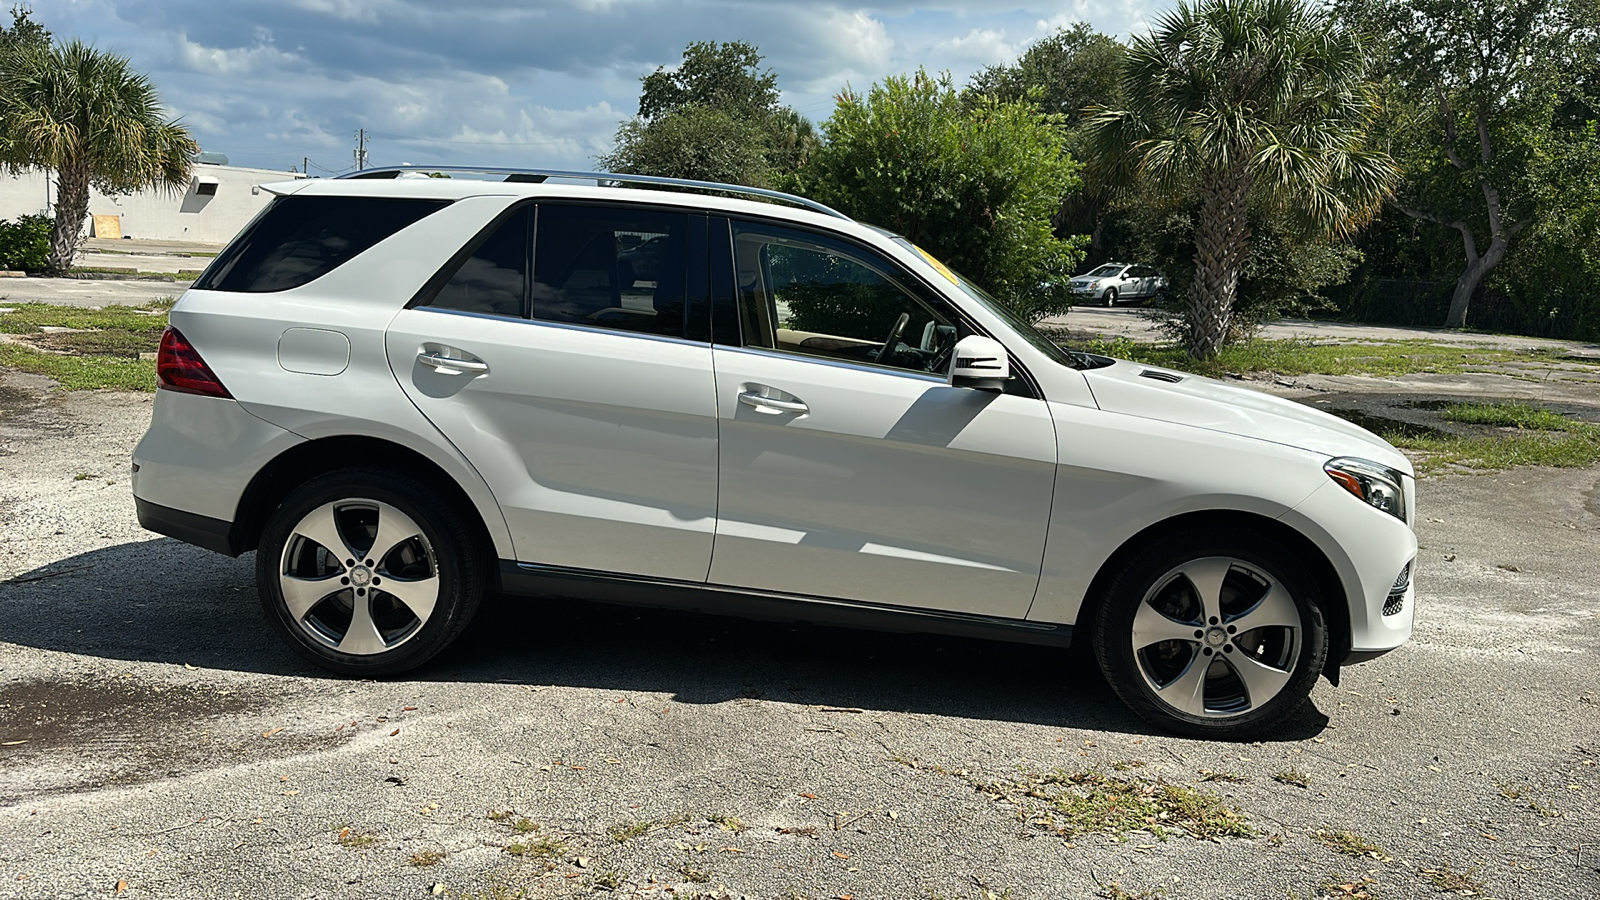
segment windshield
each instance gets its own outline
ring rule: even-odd
[[[1101,366],[1089,355],[1065,350],[1043,335],[1030,323],[1009,307],[945,265],[926,251],[900,236],[892,236],[896,242],[918,254],[968,296],[1009,325],[1016,334],[1055,362],[1073,369],[1095,368]]]
[[[1086,277],[1107,277],[1116,275],[1121,272],[1123,267],[1119,265],[1111,265],[1103,265],[1089,272]]]

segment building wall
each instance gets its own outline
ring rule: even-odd
[[[195,164],[188,189],[172,192],[156,189],[123,196],[106,196],[92,189],[89,206],[89,215],[119,215],[122,234],[130,238],[226,243],[272,198],[266,191],[252,191],[259,184],[303,178],[303,174],[241,167]],[[0,174],[0,219],[52,212],[55,198],[55,179],[52,173],[33,171],[15,175]],[[202,194],[202,185],[215,184],[215,194]],[[90,220],[86,220],[84,234],[89,235]]]

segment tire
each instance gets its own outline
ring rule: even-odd
[[[1114,288],[1108,288],[1102,296],[1105,307],[1111,308],[1116,306],[1118,299],[1118,291]]]
[[[448,646],[466,627],[480,604],[484,589],[482,553],[470,536],[475,533],[459,505],[422,482],[382,469],[344,469],[316,477],[293,491],[269,517],[257,553],[257,587],[267,619],[280,636],[306,659],[337,673],[370,677],[397,674],[417,667]],[[387,546],[376,559],[368,555],[379,540]],[[337,556],[327,545],[339,544]]]
[[[1328,634],[1317,584],[1293,553],[1270,537],[1239,527],[1173,532],[1136,553],[1114,574],[1101,598],[1092,627],[1096,658],[1109,685],[1137,714],[1161,728],[1192,737],[1229,740],[1250,739],[1270,730],[1304,705],[1328,654]]]
[[[1152,296],[1150,303],[1159,308],[1164,308],[1167,302],[1168,296],[1168,290],[1165,288],[1159,288]]]

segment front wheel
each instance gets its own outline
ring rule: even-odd
[[[1233,528],[1173,533],[1135,554],[1114,576],[1102,598],[1094,626],[1095,653],[1108,683],[1132,709],[1154,724],[1174,732],[1209,739],[1248,739],[1275,726],[1304,705],[1327,656],[1328,636],[1316,583],[1294,554],[1267,535]]]
[[[1108,308],[1115,307],[1118,299],[1118,291],[1114,288],[1108,288],[1103,295],[1103,299],[1104,305]]]
[[[332,472],[308,481],[289,495],[268,520],[257,554],[257,589],[270,625],[302,656],[340,674],[375,676],[399,673],[423,664],[455,639],[471,619],[484,591],[477,549],[459,506],[421,482],[382,470],[351,469]]]

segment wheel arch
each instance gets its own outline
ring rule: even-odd
[[[348,468],[380,468],[398,472],[429,484],[459,504],[474,534],[473,538],[488,554],[494,554],[495,543],[481,511],[457,481],[437,463],[415,450],[385,439],[365,436],[347,435],[321,438],[298,444],[276,457],[255,475],[241,496],[230,535],[230,543],[239,554],[257,548],[268,517],[294,489],[311,479],[328,472]]]
[[[1346,588],[1333,563],[1316,543],[1298,530],[1274,518],[1256,513],[1236,510],[1206,510],[1185,513],[1154,523],[1127,539],[1103,562],[1090,583],[1077,617],[1079,623],[1094,622],[1110,581],[1132,555],[1155,540],[1178,531],[1235,527],[1260,532],[1280,542],[1306,565],[1322,596],[1329,639],[1329,651],[1323,672],[1334,684],[1338,682],[1340,664],[1351,646],[1349,600]]]

